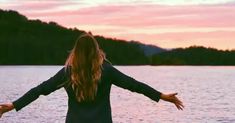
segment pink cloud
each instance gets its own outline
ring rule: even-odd
[[[226,28],[235,29],[235,4],[199,5],[171,6],[151,4],[153,5],[146,4],[130,5],[105,5],[82,8],[74,8],[70,10],[61,10],[61,8],[76,4],[71,2],[61,2],[51,1],[43,3],[31,2],[25,2],[18,4],[6,5],[2,8],[9,8],[18,10],[21,13],[32,19],[40,19],[44,21],[54,21],[64,26],[71,27],[76,27],[80,30],[79,26],[88,27],[86,30],[91,30],[98,34],[111,37],[122,38],[128,40],[136,40],[164,46],[164,41],[169,41],[168,44],[178,46],[178,45],[183,46],[201,44],[219,47],[219,45],[224,48],[228,47],[233,48],[235,47],[235,37],[234,39],[235,32],[227,30],[220,31],[219,28]],[[179,32],[173,32],[159,33],[153,32],[149,33],[144,31],[143,28],[159,29],[160,30],[166,28],[171,28],[175,30],[179,29]],[[198,31],[182,32],[182,28],[189,28],[196,29],[199,28],[208,28],[212,29],[211,32],[202,32]],[[109,28],[104,28],[92,27],[92,25],[105,25]],[[128,32],[129,30],[139,30],[138,33],[134,32]],[[234,45],[229,45],[229,43],[223,43],[225,40]],[[158,40],[158,43],[154,42]]]
[[[29,11],[27,12],[27,16],[35,18],[39,17],[48,18],[47,20],[54,19],[58,22],[64,25],[90,24],[113,25],[117,26],[140,27],[153,27],[151,26],[158,27],[166,26],[177,27],[228,27],[235,26],[235,6],[229,5],[218,5],[186,6],[173,6],[151,5],[140,5],[136,6],[130,5],[126,5],[124,6],[99,6],[81,9],[68,11],[52,11],[37,13],[33,13]],[[65,17],[69,19],[60,19],[61,17]]]
[[[165,40],[184,41],[201,40],[224,40],[222,39],[228,40],[232,42],[235,42],[235,36],[234,38],[235,32],[235,31],[214,31],[212,32],[176,32],[156,34],[152,34],[136,33],[128,33],[124,36],[121,37],[124,38],[129,38],[131,37],[132,39],[153,40]],[[149,39],[146,39],[147,38]]]
[[[235,31],[215,31],[211,32],[182,32],[168,33],[156,34],[136,33],[127,33],[124,35],[110,35],[112,36],[116,36],[122,39],[131,39],[139,41],[143,41],[150,44],[153,44],[167,48],[180,47],[185,47],[193,45],[202,45],[208,47],[208,46],[213,47],[220,49],[235,49],[235,39],[234,34],[235,36]]]
[[[167,33],[159,34],[155,35],[156,39],[161,40],[174,40],[178,41],[185,40],[189,41],[192,40],[205,40],[203,41],[210,40],[230,40],[231,42],[235,42],[235,38],[234,38],[230,36],[235,35],[235,31],[215,31],[211,32],[183,32],[171,33]]]
[[[49,1],[51,0],[47,1],[23,1],[23,0],[19,2],[15,1],[9,2],[1,5],[2,7],[2,8],[6,9],[10,9],[26,12],[30,12],[31,10],[31,14],[32,13],[36,11],[45,10],[51,10],[55,8],[60,8],[58,7],[65,6],[74,4],[76,3],[75,2],[69,1]],[[76,4],[78,4],[78,3],[77,1]]]

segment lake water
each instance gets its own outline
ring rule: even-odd
[[[162,92],[168,93],[173,92],[179,92],[179,97],[184,103],[185,109],[182,111],[177,110],[175,106],[162,100],[157,103],[142,95],[135,93],[113,86],[111,92],[111,98],[112,114],[114,123],[235,123],[235,67],[229,66],[148,66],[114,66],[124,73],[129,75],[140,81],[145,83]],[[30,89],[45,80],[54,75],[63,66],[0,66],[0,103],[10,102],[18,98]],[[67,95],[63,88],[47,96],[42,96],[38,99],[18,112],[12,111],[3,115],[3,116],[0,120],[1,123],[64,123],[67,109]]]

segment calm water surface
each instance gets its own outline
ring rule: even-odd
[[[140,81],[145,83],[162,92],[178,92],[180,97],[186,106],[184,111],[178,111],[172,104],[161,101],[157,103],[140,94],[134,93],[112,85],[111,96],[111,102],[113,119],[114,123],[235,123],[235,67],[225,66],[219,66],[215,67],[209,66],[198,67],[194,66],[115,66],[116,68]],[[45,80],[54,75],[63,66],[0,66],[0,103],[10,102],[18,98],[30,89]],[[38,99],[18,112],[12,111],[4,115],[0,120],[1,123],[64,123],[67,109],[67,95],[63,88],[56,91],[47,96],[42,96]]]

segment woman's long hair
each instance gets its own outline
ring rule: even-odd
[[[85,33],[80,36],[77,40],[73,48],[66,61],[65,65],[71,67],[71,80],[69,83],[72,87],[75,93],[78,102],[92,100],[95,98],[97,90],[98,82],[101,77],[102,67],[103,62],[105,58],[105,56],[104,52],[100,49],[98,44],[96,40],[91,34]]]

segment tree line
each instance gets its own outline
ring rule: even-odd
[[[45,23],[39,20],[31,20],[15,11],[10,10],[8,11],[0,10],[0,64],[3,65],[40,65],[63,65],[78,36],[85,32],[76,28],[66,28],[54,22]],[[95,36],[101,48],[106,54],[107,58],[114,64],[124,65],[139,64],[148,64],[147,58],[142,50],[136,45],[126,42],[128,41],[123,40],[108,38],[101,36]]]
[[[76,28],[67,28],[60,25],[54,22],[50,22],[46,23],[39,20],[31,20],[15,11],[11,10],[0,10],[0,65],[63,65],[78,36],[85,32]],[[235,65],[235,50],[228,50],[224,51],[211,48],[207,48],[198,46],[194,46],[187,48],[179,48],[168,51],[158,47],[152,46],[148,46],[144,44],[137,42],[127,42],[127,41],[114,38],[107,38],[103,36],[95,36],[101,48],[106,53],[106,57],[115,65]]]
[[[207,48],[200,46],[190,46],[192,47],[184,48],[177,48],[172,50],[168,52],[165,52],[153,55],[150,60],[152,65],[235,65],[235,50],[218,50],[214,48]]]

